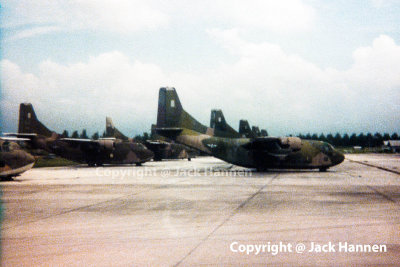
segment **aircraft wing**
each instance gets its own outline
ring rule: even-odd
[[[101,138],[97,139],[99,140],[116,140],[116,138],[114,137],[103,137]]]
[[[26,138],[30,140],[31,139],[34,137],[38,136],[37,135],[36,133],[4,133],[4,136],[9,136],[19,138]]]
[[[5,137],[0,137],[1,140],[12,141],[29,141],[32,139],[27,138],[11,137],[3,136]]]
[[[70,143],[84,143],[88,144],[90,143],[94,144],[98,144],[98,140],[89,139],[75,138],[61,138],[58,140],[63,141]]]
[[[183,130],[183,128],[175,127],[169,127],[165,128],[155,128],[156,133],[168,138],[175,139]]]

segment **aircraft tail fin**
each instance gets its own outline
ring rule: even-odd
[[[260,137],[261,135],[260,130],[258,126],[252,126],[252,131],[256,137]]]
[[[243,137],[250,138],[254,138],[256,137],[252,131],[251,127],[250,126],[248,121],[246,120],[240,120],[239,125],[239,134]]]
[[[53,132],[50,130],[39,121],[36,116],[35,112],[31,103],[21,103],[20,105],[19,116],[19,120],[18,133],[34,133],[48,137],[52,136]]]
[[[109,137],[115,137],[115,138],[124,140],[128,140],[128,137],[126,136],[122,133],[115,127],[111,118],[112,117],[106,117],[106,136]]]
[[[267,137],[268,135],[268,134],[267,130],[263,129],[262,129],[260,133],[262,137]]]
[[[208,128],[200,123],[184,110],[182,106],[179,98],[175,88],[164,87],[159,90],[158,110],[157,119],[157,128],[156,132],[166,137],[173,139],[182,132],[183,129],[187,129],[198,133],[205,134],[209,134]]]
[[[214,128],[214,136],[221,137],[237,138],[240,137],[239,133],[230,126],[226,121],[223,114],[222,110],[218,109],[214,109],[211,111],[210,126],[212,128]]]

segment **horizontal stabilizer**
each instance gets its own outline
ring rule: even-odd
[[[171,139],[176,139],[176,138],[183,130],[183,128],[173,127],[169,128],[157,128],[155,129],[156,133]]]

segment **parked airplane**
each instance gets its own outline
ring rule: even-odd
[[[0,178],[5,179],[20,175],[22,173],[32,168],[36,159],[30,154],[21,149],[18,143],[12,142],[13,138],[5,137],[4,139],[0,137]],[[22,139],[15,138],[16,141],[21,141]]]
[[[42,149],[59,156],[80,163],[86,163],[90,166],[108,164],[134,164],[139,165],[152,159],[154,154],[142,144],[133,142],[126,142],[112,138],[107,138],[96,140],[87,139],[65,138],[61,135],[51,131],[38,120],[34,111],[32,104],[21,103],[20,106],[19,123],[18,134],[7,134],[10,135],[30,139],[29,144],[35,149]]]
[[[149,149],[154,153],[154,161],[160,161],[163,159],[188,159],[189,161],[198,154],[198,153],[191,148],[181,144],[171,143],[161,138],[154,140],[146,140],[144,144]],[[124,140],[134,140],[126,136],[115,127],[111,118],[106,116],[106,136],[113,137]],[[154,137],[154,134],[151,135]]]
[[[241,136],[238,132],[231,127],[226,121],[222,111],[221,109],[213,109],[211,112],[210,124],[210,128],[214,129],[214,135],[212,136],[221,137],[236,138],[240,138]]]
[[[330,167],[341,163],[344,159],[344,155],[337,151],[328,143],[317,141],[302,140],[296,137],[267,137],[245,138],[231,138],[217,137],[213,136],[214,130],[203,125],[196,120],[184,110],[177,94],[175,88],[160,88],[159,95],[157,121],[157,132],[162,135],[173,139],[178,142],[200,150],[230,163],[244,167],[255,168],[259,170],[272,169],[311,169],[316,168],[322,171],[326,170]]]

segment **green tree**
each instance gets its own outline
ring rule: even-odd
[[[80,137],[80,138],[84,139],[88,139],[88,135],[87,134],[86,129],[83,129],[81,134]]]
[[[75,138],[79,138],[79,136],[78,131],[75,130],[72,134],[72,136],[70,137]]]
[[[321,133],[318,139],[319,141],[323,141],[326,142],[327,140],[327,139],[323,133]]]
[[[348,134],[346,132],[343,136],[342,141],[342,146],[348,147],[349,145],[350,147],[350,138]]]
[[[98,140],[99,138],[99,134],[100,133],[96,132],[92,135],[92,139],[94,140]]]
[[[382,146],[383,144],[383,137],[380,133],[376,132],[374,135],[374,147]]]
[[[333,138],[333,145],[336,146],[343,146],[342,141],[342,137],[340,133],[336,133],[336,134]]]
[[[353,132],[349,139],[349,145],[352,146],[357,146],[358,144],[357,145],[358,140],[357,135],[354,133]]]
[[[390,140],[390,137],[389,133],[384,133],[383,138],[384,141]]]
[[[68,138],[69,136],[69,134],[67,130],[64,130],[62,134],[62,135],[64,138]]]

